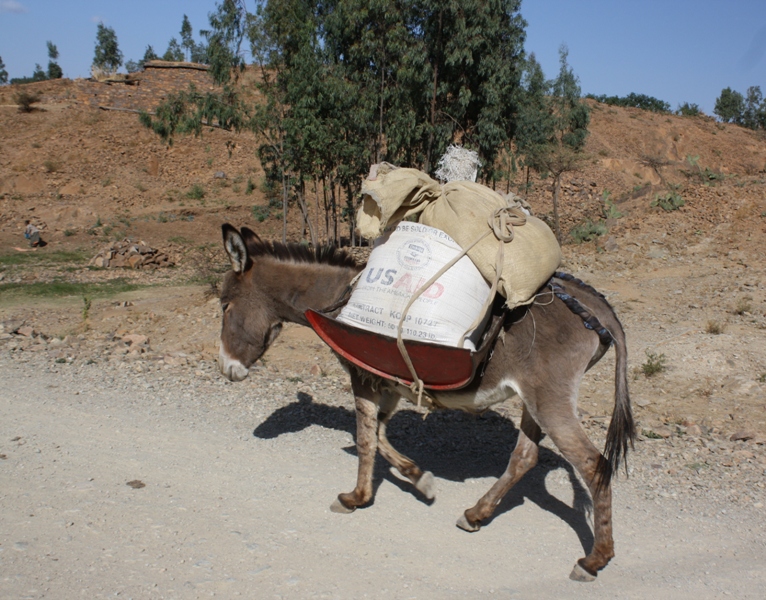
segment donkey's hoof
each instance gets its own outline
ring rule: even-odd
[[[336,498],[334,502],[331,504],[330,509],[332,512],[340,514],[349,514],[355,511],[357,507],[350,507],[352,508],[347,507],[341,502],[339,498]]]
[[[591,573],[583,567],[577,562],[569,576],[571,580],[581,582],[590,582],[594,581],[597,577],[597,575]]]
[[[422,473],[421,477],[416,484],[415,488],[424,495],[427,499],[432,500],[435,496],[435,480],[433,474],[428,471]]]
[[[478,531],[481,527],[481,523],[471,524],[466,516],[464,512],[457,521],[456,526],[468,532],[474,532]]]

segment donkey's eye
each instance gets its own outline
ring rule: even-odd
[[[221,305],[222,312],[224,312],[225,313],[230,304],[229,302],[222,302]]]

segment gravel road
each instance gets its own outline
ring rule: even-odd
[[[621,476],[614,485],[616,557],[593,584],[574,583],[566,576],[591,542],[587,494],[572,470],[545,439],[540,464],[505,498],[494,519],[479,532],[471,535],[453,526],[459,514],[483,494],[504,468],[516,435],[519,407],[510,402],[479,417],[449,411],[424,416],[405,406],[391,421],[391,440],[437,477],[437,498],[431,505],[379,463],[375,504],[348,516],[328,510],[337,492],[350,490],[355,479],[354,420],[345,375],[326,366],[315,378],[294,376],[286,359],[258,367],[247,381],[233,385],[219,376],[212,361],[178,365],[128,356],[103,361],[98,343],[80,339],[73,361],[51,360],[52,350],[32,351],[34,341],[15,337],[0,343],[0,596],[4,598],[329,598],[694,598],[762,598],[766,580],[766,526],[764,522],[766,451],[759,440],[735,441],[714,432],[640,440],[631,458],[631,477]],[[305,330],[289,326],[273,352],[286,357]],[[598,444],[603,442],[604,419],[586,417],[584,423]]]

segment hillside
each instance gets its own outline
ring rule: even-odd
[[[583,170],[564,177],[563,230],[604,217],[604,197],[614,203],[607,233],[594,242],[564,245],[565,269],[601,288],[614,304],[629,333],[632,367],[639,370],[649,353],[666,358],[667,370],[653,378],[638,376],[632,385],[642,423],[658,428],[686,422],[729,433],[751,428],[766,436],[766,139],[754,132],[707,118],[656,114],[592,103],[592,127],[586,150],[590,158]],[[134,113],[102,110],[76,101],[73,81],[35,83],[44,94],[40,110],[22,115],[9,103],[9,88],[0,97],[0,218],[0,243],[5,257],[19,252],[25,218],[44,225],[43,237],[50,243],[38,254],[72,250],[90,258],[111,241],[130,235],[170,254],[179,267],[164,274],[122,270],[89,270],[85,266],[25,268],[7,259],[0,274],[0,285],[64,278],[86,282],[121,277],[138,283],[168,279],[179,285],[209,274],[225,262],[219,248],[221,222],[251,226],[266,238],[281,236],[281,217],[274,214],[260,223],[253,218],[252,206],[268,204],[260,189],[261,175],[254,138],[208,129],[201,138],[178,138],[170,148],[139,124]],[[0,303],[0,318],[33,318],[38,329],[55,335],[78,322],[80,308],[63,308],[55,321],[46,321],[45,311],[25,312],[17,302]],[[207,361],[214,351],[217,323],[213,318],[192,340],[171,340],[174,330],[164,333],[168,346],[194,351]],[[544,216],[551,212],[549,181],[534,179],[529,199],[534,211]],[[605,391],[590,387],[583,407],[592,414],[605,414],[611,401]],[[674,185],[685,202],[678,210],[666,211],[651,205],[657,194],[665,194]],[[97,322],[101,304],[93,305],[94,330],[106,332],[113,324]],[[290,215],[291,238],[301,234],[297,208]],[[152,335],[154,325],[135,316],[132,320]],[[607,365],[596,376],[609,379]],[[256,188],[247,194],[249,180]]]

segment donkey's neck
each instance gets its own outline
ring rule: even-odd
[[[309,308],[317,310],[328,307],[338,301],[351,281],[360,269],[319,263],[307,263],[273,260],[265,260],[255,265],[255,276],[259,281],[268,286],[268,292],[274,303],[274,308],[281,319],[285,321],[308,325],[304,313]]]

